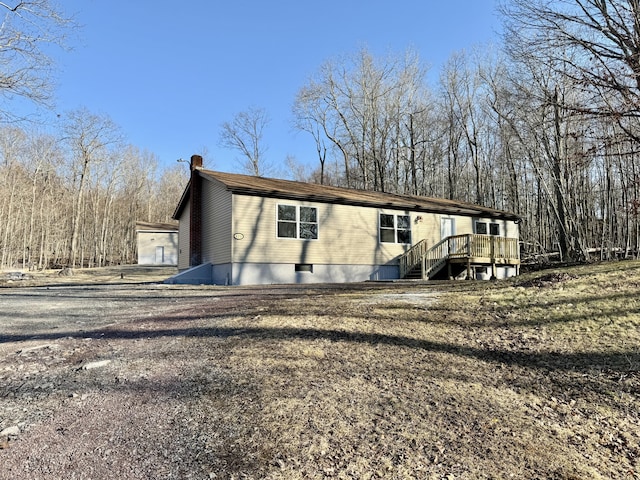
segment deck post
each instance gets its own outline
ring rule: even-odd
[[[497,276],[496,261],[496,242],[498,241],[499,237],[491,237],[490,247],[491,271],[491,275],[490,279],[492,280],[496,280]]]
[[[497,237],[490,237],[490,256],[492,264],[493,265],[495,265],[496,251],[496,245]]]

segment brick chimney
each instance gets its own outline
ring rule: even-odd
[[[197,168],[202,168],[203,166],[203,157],[199,155],[192,155],[190,161],[191,169],[192,171]]]
[[[202,264],[202,179],[199,173],[199,169],[203,168],[203,158],[199,155],[192,155],[190,163],[191,167],[190,198],[190,231],[189,240],[190,238],[189,252],[190,266],[196,266]]]

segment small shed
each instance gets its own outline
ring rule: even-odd
[[[162,223],[136,222],[138,265],[157,265],[176,266],[178,263],[178,233],[179,231],[177,223]]]

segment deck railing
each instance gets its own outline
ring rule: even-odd
[[[501,262],[508,263],[519,260],[518,240],[514,238],[472,234],[467,234],[447,237],[430,248],[426,250],[426,242],[422,240],[400,258],[400,272],[402,278],[413,269],[422,260],[422,279],[429,279],[431,274],[436,272],[450,259],[466,259],[491,263]]]
[[[469,256],[473,258],[487,258],[493,260],[510,260],[519,259],[519,253],[518,242],[516,238],[510,238],[482,235],[469,235],[470,239],[469,241],[470,245]]]

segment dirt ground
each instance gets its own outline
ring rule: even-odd
[[[580,274],[537,278],[501,287],[477,282],[434,285],[399,283],[248,287],[178,286],[144,282],[133,272],[112,271],[91,277],[17,280],[0,289],[0,479],[153,479],[164,478],[197,479],[410,478],[423,479],[528,478],[582,479],[639,478],[640,404],[639,351],[640,325],[636,282],[623,292],[619,283],[603,285],[599,292],[616,287],[610,296],[620,305],[614,315],[594,303],[585,306],[585,312],[598,308],[598,320],[580,310],[582,302],[599,300],[592,292],[581,298]],[[640,264],[631,274],[635,282],[640,281]],[[160,271],[143,273],[149,280]]]
[[[165,285],[159,282],[172,270],[125,267],[76,272],[72,275],[25,275],[22,279],[5,281],[0,293],[0,478],[248,478],[246,474],[236,474],[226,460],[207,463],[201,451],[194,457],[194,442],[203,442],[194,428],[206,423],[216,431],[216,408],[204,410],[189,403],[206,389],[224,387],[229,378],[193,338],[213,337],[213,348],[224,348],[225,338],[241,334],[242,330],[216,329],[216,318],[253,317],[279,303],[344,290],[343,286],[289,286],[224,288]],[[225,444],[224,449],[234,449],[232,431],[210,433],[205,445],[215,445],[216,440]],[[206,328],[215,330],[201,333],[202,322],[207,317]],[[218,387],[209,386],[211,377],[222,384]],[[363,290],[378,289],[370,285]]]

